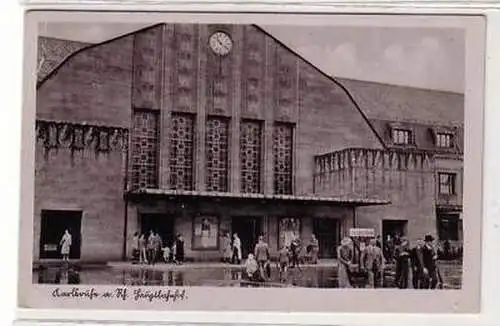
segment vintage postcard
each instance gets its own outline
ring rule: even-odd
[[[126,309],[168,310],[342,312],[479,312],[482,210],[481,205],[485,19],[480,16],[449,16],[135,13],[30,11],[26,16],[26,49],[20,281],[20,307],[29,308]]]

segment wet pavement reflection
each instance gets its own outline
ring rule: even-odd
[[[66,266],[58,267],[54,266],[37,269],[33,274],[33,283],[58,284],[127,285],[132,286],[207,286],[230,287],[290,287],[288,286],[315,288],[334,288],[338,287],[337,269],[332,267],[306,266],[299,269],[290,269],[286,280],[281,282],[278,271],[273,268],[269,282],[257,283],[246,281],[242,270],[233,268],[187,268],[183,270],[164,270],[141,268],[119,269],[100,266],[92,267]],[[440,264],[441,271],[446,288],[459,289],[461,285],[461,264],[448,262]],[[385,287],[392,287],[390,271],[386,277]]]

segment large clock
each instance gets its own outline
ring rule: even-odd
[[[218,31],[214,33],[210,36],[209,43],[211,49],[218,55],[223,56],[229,54],[232,49],[233,43],[232,39],[231,38],[227,33]]]

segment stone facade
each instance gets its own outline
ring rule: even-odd
[[[242,225],[237,221],[246,217],[256,218],[259,233],[266,235],[274,255],[282,238],[279,228],[283,217],[300,220],[300,236],[307,241],[312,233],[322,229],[320,242],[333,247],[352,225],[374,227],[383,219],[394,217],[408,219],[410,239],[427,232],[435,233],[436,169],[435,156],[421,152],[390,151],[374,120],[370,120],[343,85],[327,76],[257,26],[223,25],[172,25],[162,24],[74,52],[40,81],[37,94],[37,115],[39,135],[36,148],[34,259],[42,259],[40,243],[48,241],[43,229],[44,212],[67,210],[81,212],[81,259],[87,261],[118,260],[131,251],[128,241],[136,231],[145,232],[144,219],[148,216],[161,216],[170,227],[163,226],[169,240],[177,233],[184,234],[187,258],[200,260],[219,259],[221,251],[222,235]],[[201,248],[193,243],[196,233],[195,218],[211,215],[217,222],[218,240],[208,248]],[[219,30],[230,35],[233,46],[230,54],[221,56],[210,50],[209,37]],[[370,204],[380,204],[390,199],[391,205],[359,207]],[[145,195],[144,190],[158,191],[153,195]],[[84,141],[74,141],[81,133]]]

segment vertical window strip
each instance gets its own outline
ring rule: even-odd
[[[193,190],[194,186],[194,142],[195,118],[194,114],[178,113],[173,112],[171,116],[170,141],[169,154],[169,162],[170,174],[169,183],[170,189],[179,190]]]
[[[131,185],[133,189],[150,188],[158,188],[158,144],[159,140],[158,117],[158,113],[151,110],[134,111],[131,144]]]
[[[243,120],[240,125],[240,149],[241,171],[241,192],[246,193],[261,193],[261,182],[262,160],[262,123],[258,121]]]
[[[287,123],[276,123],[274,127],[273,138],[274,169],[274,190],[275,194],[292,194],[293,181],[293,129],[294,125]]]
[[[206,121],[205,153],[206,157],[206,191],[224,192],[228,192],[228,182],[229,162],[228,158],[229,128],[229,120],[225,118],[215,117],[208,117]]]

